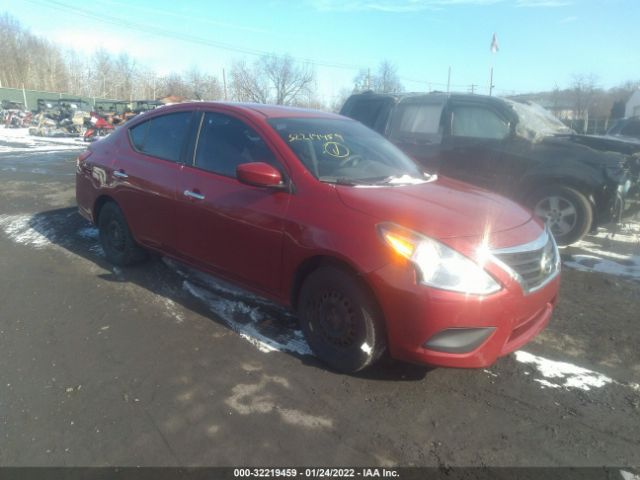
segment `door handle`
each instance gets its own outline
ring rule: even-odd
[[[193,191],[187,190],[186,190],[183,192],[184,196],[194,199],[199,200],[204,200],[205,198],[205,196],[199,193]]]
[[[126,174],[124,170],[117,170],[113,172],[113,176],[117,178],[124,179],[128,178],[129,177],[128,174]]]

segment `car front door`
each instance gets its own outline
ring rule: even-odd
[[[236,167],[242,163],[263,162],[271,164],[285,174],[285,170],[263,138],[244,121],[229,114],[209,111],[202,114],[192,161],[184,165],[180,174],[177,191],[179,212],[178,217],[179,251],[190,261],[220,273],[227,277],[268,293],[278,291],[282,258],[283,236],[283,225],[291,194],[286,190],[251,186],[240,182],[236,178]]]
[[[501,190],[506,172],[501,167],[505,147],[511,135],[510,122],[490,105],[474,102],[452,101],[445,117],[444,137],[442,143],[442,161],[440,170],[442,174],[493,190]]]
[[[114,197],[122,209],[137,240],[143,244],[166,251],[174,251],[176,244],[175,230],[172,224],[175,217],[175,196],[176,184],[194,113],[190,111],[182,111],[153,117],[128,129],[128,144],[121,145],[113,165]]]

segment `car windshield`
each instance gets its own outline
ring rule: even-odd
[[[518,117],[518,122],[516,126],[516,134],[522,137],[535,141],[547,136],[567,134],[575,134],[574,130],[568,127],[542,107],[534,103],[524,103],[506,100],[516,113]]]
[[[373,131],[358,123],[350,120],[315,118],[279,118],[270,120],[270,124],[312,174],[321,181],[351,185],[401,184],[421,183],[429,179],[417,164],[388,141]]]

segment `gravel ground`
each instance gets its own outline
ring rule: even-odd
[[[310,354],[291,313],[234,286],[165,259],[157,258],[136,268],[117,269],[105,262],[95,229],[77,214],[74,204],[75,157],[82,146],[69,142],[31,150],[15,147],[16,139],[0,136],[0,334],[0,465],[74,466],[103,465],[243,465],[620,466],[640,465],[640,330],[638,326],[640,303],[638,221],[629,221],[622,232],[602,231],[563,251],[565,265],[559,305],[549,327],[535,341],[486,370],[431,369],[389,361],[360,375],[346,376],[329,372]]]

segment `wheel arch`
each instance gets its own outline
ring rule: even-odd
[[[115,203],[117,206],[117,202],[109,195],[103,194],[98,196],[94,202],[92,214],[93,214],[94,223],[97,225],[98,224],[100,212],[106,203],[111,202]]]
[[[301,262],[295,270],[291,284],[289,299],[294,312],[297,309],[300,292],[305,281],[312,273],[322,267],[329,266],[335,267],[348,273],[358,279],[367,291],[382,314],[383,311],[374,290],[360,270],[348,260],[329,254],[320,254],[307,258]]]
[[[587,182],[577,178],[573,178],[562,176],[541,176],[523,180],[519,189],[520,193],[517,199],[526,206],[531,207],[529,203],[534,194],[538,190],[547,190],[554,187],[568,187],[573,189],[584,195],[593,207],[595,207],[595,196],[596,188]]]

